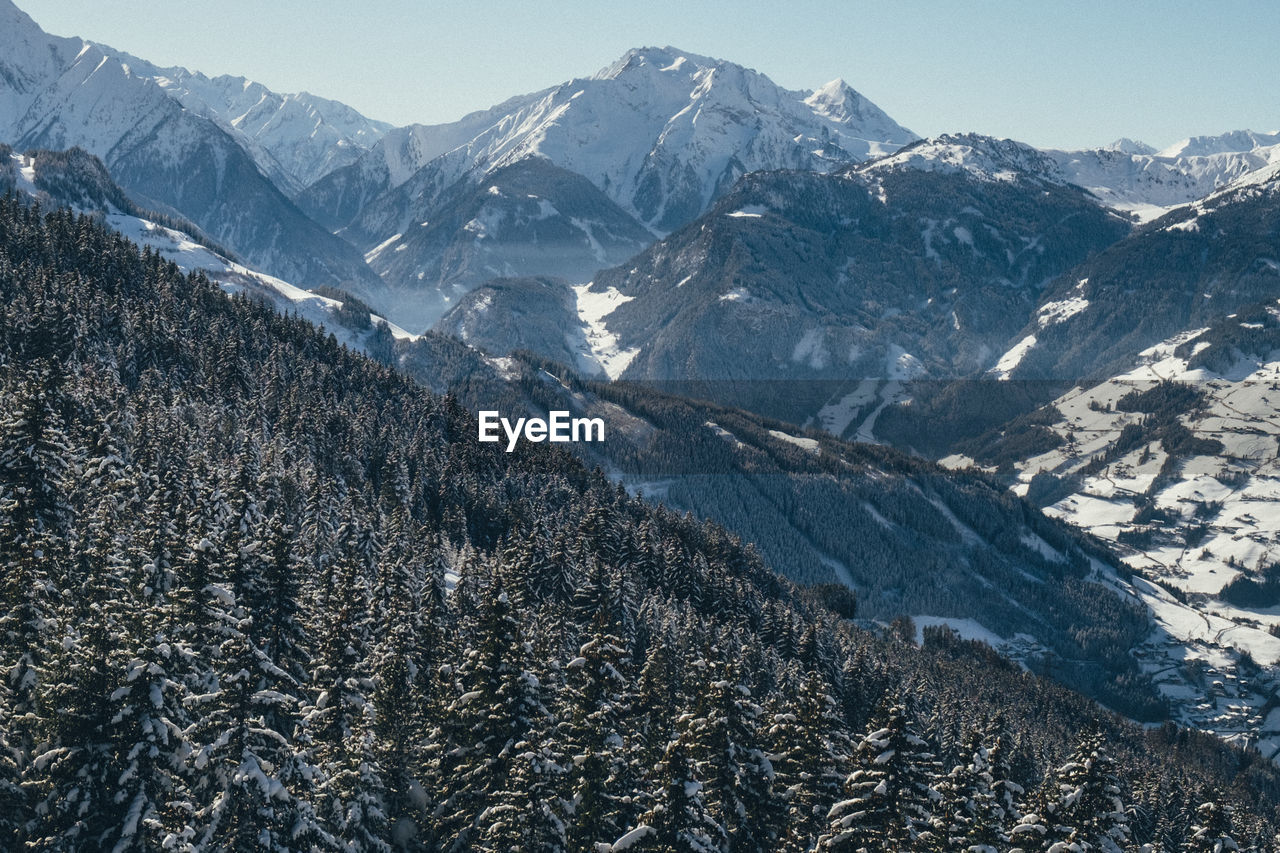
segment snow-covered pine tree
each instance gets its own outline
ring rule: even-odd
[[[794,701],[775,703],[772,722],[768,735],[771,745],[776,787],[784,804],[787,816],[785,837],[781,849],[788,851],[809,851],[826,825],[826,816],[831,806],[839,797],[843,783],[850,770],[851,755],[849,742],[834,699],[830,694],[824,679],[815,672],[810,672],[800,683]]]
[[[1022,849],[1072,853],[1076,850],[1096,850],[1105,853],[1121,853],[1131,834],[1114,761],[1104,752],[1102,735],[1090,734],[1083,738],[1069,761],[1055,769],[1045,784],[1042,798],[1043,806],[1039,814],[1027,814],[1013,832],[1013,840]],[[1040,840],[1028,846],[1027,838]]]
[[[998,714],[989,723],[985,730],[983,741],[988,747],[987,764],[992,780],[992,791],[1003,814],[1004,825],[1008,830],[1017,825],[1023,819],[1019,806],[1025,795],[1025,789],[1014,780],[1011,751],[1011,739],[1007,731],[1004,718]]]
[[[1232,837],[1234,808],[1223,804],[1208,792],[1204,793],[1208,794],[1195,811],[1195,823],[1191,829],[1191,835],[1184,849],[1191,853],[1225,853],[1241,849]]]
[[[576,657],[567,664],[568,678],[564,720],[556,735],[569,760],[568,773],[573,810],[569,839],[571,849],[590,850],[598,843],[607,843],[619,837],[638,816],[635,799],[639,781],[635,777],[624,734],[634,698],[630,684],[630,663],[626,641],[618,635],[614,593],[601,572],[592,572],[574,602],[581,611],[594,606],[589,632]]]
[[[185,693],[181,679],[173,674],[185,667],[179,655],[164,633],[164,614],[156,609],[148,609],[140,598],[146,593],[137,590],[132,605],[149,616],[137,625],[132,647],[127,649],[123,667],[113,667],[116,688],[111,692],[108,737],[114,752],[114,764],[121,769],[112,799],[117,821],[113,843],[102,848],[115,853],[161,849],[179,849],[195,836],[190,820],[194,807],[189,796],[186,760],[191,748],[185,735],[188,716],[182,701]]]
[[[195,544],[190,560],[181,562],[179,605],[189,623],[177,631],[195,657],[209,656],[209,671],[191,673],[192,693],[186,701],[193,719],[187,733],[193,749],[189,762],[195,808],[195,846],[216,849],[257,845],[274,848],[315,843],[323,837],[310,800],[315,771],[306,755],[306,737],[299,737],[300,687],[294,677],[276,664],[261,647],[262,638],[277,632],[266,621],[272,611],[267,580],[269,569],[264,540],[265,522],[257,502],[256,448],[245,442],[230,513],[215,487],[206,486],[201,501],[202,526],[210,533]]]
[[[725,830],[729,849],[738,853],[767,853],[778,848],[780,829],[780,801],[773,796],[774,769],[762,745],[764,737],[760,721],[762,711],[735,666],[725,663],[704,665],[711,675],[690,726],[690,748],[698,776],[703,782],[703,795],[711,815]]]
[[[394,510],[375,594],[375,635],[380,637],[373,648],[369,667],[373,678],[374,748],[385,788],[385,807],[391,840],[398,849],[424,849],[431,841],[431,830],[427,816],[430,808],[422,776],[429,687],[422,644],[429,614],[424,614],[420,595],[423,564],[435,556],[414,554],[402,504]]]
[[[40,675],[57,629],[55,614],[68,557],[67,542],[73,515],[68,493],[76,473],[77,456],[67,435],[61,412],[67,407],[61,367],[58,363],[34,360],[24,369],[9,367],[0,383],[0,484],[0,751],[6,756],[0,760],[0,840],[20,844],[25,830],[19,816],[30,814],[31,803],[22,785],[29,772],[39,737],[37,702]]]
[[[109,791],[114,820],[101,842],[102,849],[117,853],[161,849],[176,849],[194,837],[189,821],[193,809],[184,772],[190,748],[184,734],[189,718],[183,705],[185,673],[188,665],[169,638],[171,604],[166,599],[173,581],[174,551],[180,546],[180,528],[185,526],[177,457],[165,453],[161,475],[152,477],[141,525],[132,541],[133,565],[128,572],[121,624],[126,628],[111,655],[107,739],[110,744],[113,785]],[[99,459],[109,459],[116,454],[100,454]]]
[[[682,671],[677,665],[664,625],[658,624],[651,628],[654,636],[640,670],[636,694],[632,707],[632,715],[634,762],[643,777],[649,777],[664,755],[667,746],[674,736]],[[653,601],[651,606],[642,608],[656,611],[661,605]],[[642,798],[647,797],[647,791],[640,794]]]
[[[137,480],[113,434],[111,420],[101,424],[90,459],[84,464],[80,490],[83,500],[95,504],[94,511],[75,526],[71,538],[80,553],[66,581],[76,588],[63,597],[58,619],[62,629],[61,641],[50,650],[39,697],[47,724],[43,753],[35,758],[31,782],[41,798],[33,843],[51,850],[76,849],[84,845],[113,846],[114,813],[112,808],[124,766],[117,762],[110,731],[116,671],[122,670],[135,638],[130,635],[127,590],[132,571],[127,557],[131,551],[126,521],[139,503]]]
[[[619,838],[611,848],[616,851],[633,850],[642,853],[718,853],[726,849],[727,839],[723,827],[710,815],[703,797],[701,782],[697,779],[690,751],[688,728],[668,744],[657,770],[652,797],[653,805],[640,819],[637,826]],[[687,727],[692,717],[679,722]]]
[[[499,578],[480,592],[478,628],[474,646],[464,652],[462,666],[457,679],[464,691],[454,699],[446,711],[448,743],[442,744],[435,776],[444,788],[434,813],[442,851],[461,851],[476,843],[484,829],[480,821],[495,792],[505,790],[512,767],[521,751],[516,745],[535,743],[530,737],[545,723],[548,713],[541,696],[541,683],[528,666],[532,651],[523,636],[521,621]]]
[[[904,706],[896,704],[889,709],[883,726],[866,733],[854,756],[855,768],[846,781],[843,790],[846,798],[834,804],[828,813],[828,831],[818,841],[816,849],[825,853],[849,853],[865,848],[869,850],[941,850],[942,841],[933,823],[933,811],[940,797],[932,785],[936,772],[936,762],[924,739],[915,731]]]
[[[337,534],[339,551],[321,582],[329,618],[312,629],[317,638],[317,654],[310,682],[317,695],[305,714],[305,728],[314,741],[315,758],[321,772],[316,794],[316,809],[328,832],[343,839],[352,852],[388,850],[391,835],[387,820],[385,787],[375,753],[373,730],[377,716],[371,699],[375,688],[369,672],[368,647],[371,628],[371,591],[368,584],[367,555],[362,543],[370,541],[353,516],[347,519]]]
[[[948,849],[963,850],[972,853],[993,853],[1005,849],[1008,839],[1006,828],[1007,814],[994,789],[989,752],[980,732],[974,731],[969,735],[961,749],[962,764],[957,764],[937,786],[942,796],[937,813]]]
[[[579,850],[591,851],[595,845],[583,847],[567,841],[573,807],[559,794],[563,786],[564,765],[546,736],[550,732],[544,727],[548,720],[527,740],[514,744],[508,774],[489,799],[490,804],[479,816],[476,849],[494,853],[568,853]]]

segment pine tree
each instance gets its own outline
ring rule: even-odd
[[[1009,840],[1004,828],[1008,818],[995,790],[988,751],[979,732],[972,732],[962,748],[961,756],[965,763],[956,765],[939,786],[942,800],[938,810],[948,848],[969,851],[973,853],[996,853],[1004,848]]]
[[[114,819],[112,806],[123,767],[115,761],[111,736],[114,671],[123,668],[125,651],[133,644],[123,606],[128,580],[132,573],[128,561],[129,546],[124,519],[137,498],[136,481],[125,461],[107,423],[95,443],[93,458],[84,466],[83,490],[97,502],[93,513],[79,525],[73,539],[83,544],[69,579],[77,585],[73,595],[63,600],[59,621],[64,632],[60,643],[49,651],[49,663],[41,678],[40,701],[48,725],[44,739],[47,748],[34,762],[34,785],[41,797],[35,843],[52,850],[76,849],[83,845],[110,845]]]
[[[569,829],[565,818],[573,808],[558,793],[563,784],[564,767],[549,743],[537,731],[530,740],[514,744],[508,775],[488,800],[490,805],[479,815],[477,849],[499,853],[566,853],[577,850],[592,850],[595,846],[581,847],[568,842]]]
[[[141,624],[131,649],[127,648],[123,667],[112,667],[117,686],[110,694],[109,742],[114,746],[114,766],[120,769],[111,802],[121,815],[112,843],[103,846],[112,853],[161,849],[176,849],[194,838],[191,816],[195,808],[189,794],[186,760],[191,748],[186,737],[188,714],[182,703],[184,692],[182,682],[172,674],[183,669],[178,653],[161,632],[161,612],[142,610],[151,617]]]
[[[22,784],[30,772],[39,738],[39,679],[57,631],[56,610],[59,600],[59,584],[68,570],[67,538],[73,518],[68,495],[77,462],[60,413],[66,407],[59,365],[36,361],[25,371],[13,371],[0,389],[0,472],[0,754],[0,841],[20,843],[24,828],[19,817],[30,813],[30,802]]]
[[[1014,841],[1024,849],[1037,849],[1070,851],[1074,849],[1121,853],[1131,833],[1114,762],[1102,749],[1102,736],[1094,734],[1084,737],[1069,761],[1057,768],[1046,782],[1042,799],[1043,806],[1038,814],[1028,814],[1014,831]],[[1038,846],[1027,846],[1026,838],[1038,839]]]
[[[727,843],[724,830],[709,813],[702,792],[702,786],[695,774],[686,733],[669,742],[658,769],[652,807],[641,817],[638,825],[613,844],[614,850],[631,849],[651,853],[720,853]]]
[[[298,728],[300,709],[297,681],[270,658],[259,643],[271,632],[267,626],[266,565],[260,535],[262,520],[249,486],[257,479],[246,475],[242,460],[240,482],[224,543],[205,537],[195,546],[187,584],[208,580],[183,609],[197,622],[189,630],[217,638],[204,646],[212,657],[209,672],[194,675],[195,691],[188,701],[193,720],[188,732],[194,748],[189,762],[196,810],[194,820],[197,846],[238,848],[256,845],[273,849],[312,843],[323,836],[309,796],[317,774],[306,755],[307,737]],[[222,515],[218,510],[206,506],[205,514]]]
[[[316,794],[318,813],[332,835],[343,839],[351,851],[380,851],[389,849],[390,828],[387,820],[385,787],[374,747],[375,706],[371,700],[375,689],[367,668],[371,597],[367,582],[366,555],[361,548],[362,534],[351,518],[338,533],[340,551],[323,582],[329,619],[316,627],[319,651],[311,682],[318,695],[305,717],[306,731],[314,738],[316,759],[323,774]]]
[[[571,761],[569,776],[574,817],[568,839],[573,849],[590,850],[596,843],[606,843],[620,836],[637,816],[636,793],[639,783],[633,773],[625,737],[632,698],[626,673],[630,664],[624,640],[617,635],[618,626],[614,618],[611,590],[596,577],[590,585],[596,592],[580,595],[580,604],[590,597],[596,598],[590,634],[579,650],[579,656],[570,662],[566,720],[557,733]]]
[[[839,797],[843,783],[850,770],[850,746],[834,700],[828,691],[824,680],[816,673],[809,673],[802,682],[793,707],[783,705],[776,708],[769,734],[776,777],[775,785],[781,795],[787,815],[785,849],[789,851],[809,851],[826,825],[825,818],[831,806]]]
[[[703,792],[710,814],[724,829],[730,850],[740,853],[761,853],[778,849],[779,805],[773,796],[774,769],[761,744],[763,739],[760,724],[761,708],[752,699],[750,690],[742,681],[734,667],[723,665],[713,667],[704,664],[712,673],[697,714],[690,724],[690,747],[698,776],[703,782]]]
[[[639,764],[647,771],[652,770],[661,759],[673,735],[675,723],[675,711],[680,684],[680,674],[676,668],[671,649],[660,632],[641,668],[637,693],[633,706],[636,736],[635,748],[639,755]]]
[[[523,638],[520,620],[500,583],[496,583],[482,592],[476,646],[465,653],[460,679],[466,691],[457,696],[445,713],[451,722],[448,739],[437,775],[445,788],[436,812],[443,850],[460,851],[477,842],[480,817],[494,793],[504,789],[516,757],[529,749],[517,746],[532,743],[531,736],[549,717],[541,696],[541,682],[527,667],[532,650]]]
[[[1191,834],[1185,849],[1192,853],[1224,853],[1241,849],[1232,837],[1234,808],[1221,804],[1215,799],[1205,799],[1195,810],[1195,823],[1191,829]]]
[[[424,615],[419,590],[408,549],[407,530],[388,538],[375,598],[378,603],[381,641],[376,644],[371,654],[370,670],[373,676],[374,748],[386,791],[386,811],[391,837],[400,849],[419,848],[430,842],[430,825],[425,818],[430,808],[422,782],[424,755],[423,734],[427,721],[429,693],[423,645],[428,616]]]
[[[932,812],[940,796],[931,785],[935,772],[935,763],[926,743],[914,730],[902,705],[889,708],[885,725],[865,735],[855,755],[856,767],[844,784],[845,799],[834,804],[828,813],[829,831],[819,839],[816,850],[823,851],[853,851],[861,849],[918,850],[940,849],[940,840],[934,828]]]

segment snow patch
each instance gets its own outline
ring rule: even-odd
[[[794,347],[791,359],[794,363],[806,363],[815,370],[824,370],[830,362],[830,355],[825,346],[823,329],[815,328],[806,331]]]
[[[794,436],[784,432],[776,430],[768,430],[769,434],[775,438],[788,443],[792,444],[812,453],[818,453],[820,449],[819,442],[814,439]]]
[[[1073,296],[1066,299],[1054,301],[1044,304],[1037,312],[1037,321],[1040,328],[1060,323],[1084,311],[1090,305],[1089,300],[1082,297]]]
[[[617,335],[608,330],[605,321],[611,313],[635,297],[624,295],[612,286],[603,292],[591,291],[591,283],[571,286],[576,298],[576,311],[581,322],[589,352],[584,354],[590,370],[594,366],[593,372],[602,372],[611,380],[619,378],[639,352],[639,348],[624,349],[620,345]]]
[[[1036,336],[1032,334],[1025,337],[1015,345],[999,359],[996,365],[989,372],[999,380],[1004,381],[1009,379],[1012,371],[1020,364],[1022,360],[1036,345]]]

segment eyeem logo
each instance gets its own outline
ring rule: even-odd
[[[507,443],[506,452],[513,452],[521,438],[534,443],[546,441],[560,443],[605,441],[604,421],[600,418],[570,418],[570,411],[550,411],[547,419],[537,418],[518,418],[514,424],[496,411],[484,410],[479,412],[478,438],[480,442],[500,442],[504,433]]]

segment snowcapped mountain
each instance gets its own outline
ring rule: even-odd
[[[367,118],[347,105],[308,93],[278,94],[253,81],[225,75],[212,78],[180,67],[160,68],[144,60],[124,54],[118,54],[134,75],[148,77],[191,112],[212,118],[241,142],[264,171],[291,196],[333,171],[353,163],[381,139],[393,126]]]
[[[1055,161],[1047,154],[1026,144],[1007,139],[1000,139],[973,133],[960,134],[946,134],[933,138],[920,140],[885,156],[870,161],[857,171],[866,176],[908,170],[954,174],[962,173],[985,182],[1005,182],[1028,181],[1058,184],[1072,183],[1060,171]]]
[[[595,75],[511,100],[448,125],[410,127],[390,132],[358,161],[321,179],[299,196],[299,203],[315,218],[366,251],[386,288],[368,294],[410,326],[433,322],[454,299],[488,277],[560,275],[584,282],[598,269],[620,262],[662,234],[695,218],[747,171],[782,169],[824,171],[891,151],[916,137],[840,80],[811,93],[783,90],[755,70],[669,48],[633,50]],[[554,246],[556,264],[474,263],[465,271],[442,251],[547,259],[548,246],[529,242],[527,229],[464,229],[467,222],[484,221],[472,215],[455,223],[461,230],[448,237],[440,231],[449,210],[493,175],[540,162],[538,199],[557,197],[555,216],[578,236]],[[561,189],[552,188],[553,174],[566,183]],[[452,294],[442,303],[435,291]]]
[[[573,81],[466,118],[454,126],[417,130],[413,139],[453,140],[473,127],[485,125],[476,135],[438,158],[436,145],[419,145],[417,150],[431,170],[411,178],[402,193],[406,201],[429,200],[429,189],[446,187],[472,171],[489,171],[530,156],[539,156],[582,175],[647,224],[668,229],[698,215],[713,196],[746,171],[770,168],[827,168],[895,148],[915,137],[843,84],[823,90],[822,97],[779,89],[767,77],[731,63],[665,50],[635,50],[593,77]]]
[[[334,171],[313,183],[296,200],[317,221],[335,230],[346,227],[378,196],[403,184],[419,169],[432,160],[464,144],[497,122],[504,116],[546,95],[545,91],[510,99],[492,108],[471,113],[456,122],[440,125],[415,124],[389,130],[371,148],[369,152],[350,165]]]
[[[875,162],[876,169],[912,168],[921,170],[964,171],[991,179],[1008,179],[1010,175],[1037,176],[1046,182],[1075,184],[1091,192],[1105,204],[1149,221],[1180,205],[1191,203],[1227,186],[1241,178],[1280,161],[1280,135],[1238,131],[1219,136],[1190,138],[1161,151],[1131,139],[1121,139],[1104,148],[1072,151],[1042,150],[1011,140],[998,140],[976,134],[945,135],[915,143]]]
[[[1050,150],[1044,153],[1057,163],[1063,178],[1092,192],[1110,206],[1132,212],[1145,221],[1158,217],[1173,207],[1195,201],[1254,171],[1280,161],[1280,133],[1265,134],[1248,131],[1237,131],[1217,136],[1192,137],[1160,151],[1131,140],[1120,140],[1107,148],[1075,151]]]
[[[49,36],[7,0],[0,0],[0,139],[20,150],[39,148],[62,150],[76,145],[101,158],[117,182],[148,207],[179,213],[259,268],[310,285],[376,281],[358,252],[307,218],[266,175],[232,132],[216,119],[186,108],[151,77],[134,72],[127,58],[104,47],[77,39]]]
[[[1279,163],[1250,172],[1202,200],[1175,209],[1095,256],[1047,288],[1030,323],[1011,341],[998,367],[1003,377],[1076,381],[1086,378],[1103,378],[1126,366],[1140,351],[1183,332],[1205,326],[1280,289],[1280,268],[1275,240],[1280,224],[1280,167]]]
[[[592,77],[578,79],[436,128],[418,128],[366,155],[378,165],[366,171],[384,178],[395,193],[354,225],[353,231],[374,244],[397,230],[396,214],[414,216],[431,206],[437,193],[468,175],[482,174],[532,156],[540,156],[565,169],[583,175],[618,204],[654,230],[668,231],[696,217],[741,175],[753,170],[787,168],[823,170],[890,151],[917,138],[846,84],[836,80],[814,93],[782,90],[762,74],[732,63],[667,48],[634,49]],[[411,179],[402,176],[415,161],[420,169]]]

